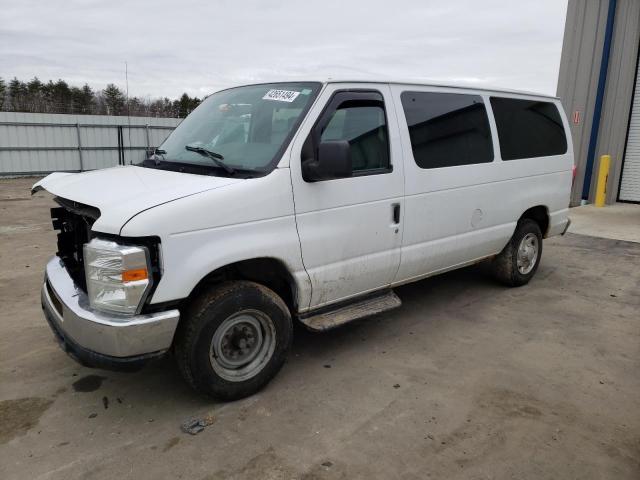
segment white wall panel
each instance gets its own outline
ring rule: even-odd
[[[81,167],[81,156],[78,147],[78,129],[82,148],[82,169],[89,170],[114,166],[118,164],[118,126],[122,126],[123,143],[126,163],[140,161],[144,158],[146,146],[158,146],[179,123],[181,119],[165,118],[113,116],[46,114],[11,112],[0,112],[0,175],[47,173],[54,171],[79,171]]]

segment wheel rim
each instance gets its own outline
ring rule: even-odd
[[[519,273],[525,275],[531,272],[535,266],[538,258],[539,250],[539,241],[537,236],[533,233],[528,233],[523,238],[520,243],[517,253],[517,266]]]
[[[229,317],[223,321],[214,334],[210,348],[210,360],[212,367],[217,374],[226,380],[239,382],[252,378],[261,371],[272,357],[275,349],[275,330],[272,320],[265,313],[255,310],[244,310]]]

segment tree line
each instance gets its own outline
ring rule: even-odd
[[[108,84],[103,90],[95,91],[87,84],[81,87],[73,86],[62,80],[43,82],[36,77],[29,81],[25,82],[15,78],[7,82],[0,76],[0,111],[72,114],[118,115],[183,118],[199,105],[202,99],[191,97],[185,92],[179,99],[172,100],[166,97],[153,99],[137,97],[130,97],[127,102],[126,93],[114,84]]]

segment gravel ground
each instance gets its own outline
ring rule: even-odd
[[[76,364],[58,349],[40,311],[39,292],[45,263],[55,250],[55,235],[50,226],[51,197],[41,192],[31,199],[27,189],[34,179],[0,180],[0,464],[0,479],[110,479],[114,478],[265,479],[486,479],[640,479],[640,244],[571,234],[545,241],[542,265],[529,286],[511,290],[497,285],[475,266],[397,289],[404,306],[394,311],[320,335],[297,329],[292,355],[279,376],[261,393],[239,402],[218,404],[193,394],[183,383],[170,357],[133,374],[89,370]],[[206,418],[207,427],[195,437],[181,432],[180,424],[191,416]]]

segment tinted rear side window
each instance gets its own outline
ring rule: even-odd
[[[565,154],[567,150],[567,142],[561,118],[555,103],[507,98],[491,97],[491,103],[497,126],[501,154],[503,160],[509,160]]]
[[[403,92],[400,96],[408,126],[414,160],[419,167],[426,169],[491,162],[493,158],[493,147],[486,109],[480,96],[473,95],[427,92]]]

